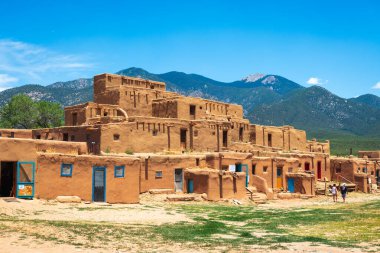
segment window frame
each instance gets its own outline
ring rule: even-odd
[[[60,176],[63,177],[72,177],[73,168],[73,164],[71,163],[61,163],[61,169],[60,173],[61,171]],[[63,173],[63,169],[65,166],[69,166],[70,168],[70,174],[65,174]]]
[[[162,179],[163,177],[163,171],[162,170],[158,170],[156,171],[155,172],[155,179]],[[158,172],[160,175],[159,177],[157,174]]]
[[[114,178],[124,178],[125,176],[125,165],[115,165],[114,168]],[[118,176],[116,173],[116,172],[118,169],[122,169],[122,176]]]

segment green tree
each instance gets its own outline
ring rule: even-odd
[[[36,105],[38,113],[36,121],[37,127],[42,128],[48,128],[55,127],[63,125],[63,122],[64,114],[60,104],[51,102],[44,101],[40,101],[36,103]]]
[[[34,102],[31,98],[23,94],[19,94],[12,97],[7,104],[0,108],[0,127],[7,128],[22,128],[26,129],[41,128],[45,128],[61,126],[63,122],[63,111],[59,104],[51,102],[44,101]]]
[[[9,102],[0,109],[1,126],[7,128],[23,128],[28,129],[36,127],[35,120],[38,113],[35,104],[31,98],[24,94],[20,94],[12,97]]]

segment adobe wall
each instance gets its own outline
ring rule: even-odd
[[[106,202],[111,203],[139,203],[139,169],[140,163],[139,159],[126,157],[112,157],[90,156],[78,156],[50,154],[39,154],[38,157],[36,179],[36,191],[35,196],[38,198],[49,199],[53,199],[59,196],[78,196],[85,201],[92,201],[93,166],[106,166]],[[73,164],[72,177],[65,177],[61,176],[61,163]],[[125,174],[123,178],[115,178],[114,173],[114,165],[125,165]]]
[[[308,174],[302,173],[288,173],[287,175],[287,179],[291,177],[294,181],[294,193],[297,193],[309,195],[315,195],[315,178],[312,176]]]
[[[353,157],[349,158],[337,157],[331,157],[331,166],[332,180],[346,182],[350,181],[355,183],[356,177],[366,176],[366,178],[370,177],[372,182],[372,183],[376,183],[375,178],[376,180],[375,168],[376,170],[376,162],[365,159],[357,158]],[[362,190],[365,192],[367,191]]]
[[[358,157],[361,158],[368,157],[366,158],[376,159],[380,159],[380,151],[358,151]]]
[[[185,171],[185,179],[186,185],[189,179],[193,180],[194,193],[202,194],[206,192],[208,200],[217,201],[223,199],[241,199],[246,197],[245,180],[245,173],[240,172],[236,173],[232,173],[227,171],[223,171],[223,175],[220,175],[218,170],[203,168],[205,169],[189,169]],[[220,192],[222,189],[222,193]]]
[[[77,126],[75,127],[62,127],[46,129],[36,129],[32,131],[33,139],[52,140],[64,141],[65,135],[68,139],[68,142],[72,143],[81,142],[87,142],[88,152],[97,154],[101,151],[99,150],[100,146],[100,127],[94,126]]]
[[[306,147],[307,151],[312,152],[325,153],[330,154],[330,143],[328,139],[326,142],[319,142],[315,139],[312,140],[308,140],[307,142],[307,146]]]
[[[159,152],[167,150],[174,151],[190,151],[190,150],[207,152],[227,149],[231,142],[231,134],[229,122],[199,121],[187,121],[175,119],[167,119],[143,117],[132,117],[128,123],[114,124],[103,125],[99,126],[101,130],[101,150],[106,152],[107,148],[110,152],[123,153],[127,150],[135,152]],[[181,143],[181,130],[185,131],[186,141],[186,145]],[[224,148],[223,135],[224,130],[227,134],[227,146]]]
[[[0,129],[0,137],[7,138],[22,138],[31,139],[32,137],[32,130],[30,129]]]
[[[127,120],[128,118],[127,114],[117,106],[114,105],[98,104],[91,102],[87,103],[68,107],[65,107],[65,126],[73,126],[93,124],[98,124],[103,122],[101,121],[115,122],[119,122]]]
[[[141,157],[140,171],[140,191],[141,193],[149,191],[151,189],[171,189],[175,190],[175,169],[183,169],[183,175],[186,168],[202,167],[206,166],[205,155],[162,155],[158,156],[156,155],[152,155],[148,156]],[[183,181],[183,187],[182,191],[186,192],[186,185]],[[157,172],[161,172],[161,176],[157,178]]]
[[[223,103],[221,102],[203,99],[202,98],[179,96],[167,98],[158,98],[153,101],[153,117],[164,117],[169,118],[176,117],[182,119],[188,120],[203,119],[214,119],[219,118],[223,119],[232,118],[236,118],[243,119],[243,109],[241,105]],[[191,105],[193,111],[190,110]]]
[[[0,161],[36,161],[37,156],[37,152],[52,153],[78,154],[84,154],[87,152],[86,143],[71,143],[55,141],[34,140],[30,139],[22,139],[14,138],[10,139],[4,138],[0,138]]]
[[[292,150],[307,151],[306,146],[306,132],[302,130],[295,129],[290,126],[276,127],[272,126],[250,125],[250,139],[252,143],[257,145],[274,147],[283,149],[284,150]]]

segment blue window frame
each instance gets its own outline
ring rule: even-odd
[[[125,166],[123,165],[119,166],[115,166],[114,169],[114,177],[117,178],[124,178],[125,172]]]
[[[61,177],[72,177],[73,165],[73,164],[62,163],[61,166]]]

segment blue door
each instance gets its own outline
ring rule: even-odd
[[[249,172],[248,165],[246,164],[242,164],[241,167],[242,167],[242,171],[246,173],[246,187],[248,187],[249,183]]]
[[[19,198],[33,198],[35,189],[34,183],[35,179],[35,163],[33,162],[17,162],[17,180],[16,197]]]
[[[288,186],[288,191],[292,193],[296,192],[295,191],[294,178],[288,178],[288,182],[287,180]]]
[[[92,191],[93,199],[94,202],[105,202],[106,200],[106,167],[94,167],[93,170],[93,187]]]
[[[236,172],[242,172],[242,164],[235,164],[236,168]]]
[[[193,193],[194,192],[193,179],[188,179],[187,192],[189,193]]]

